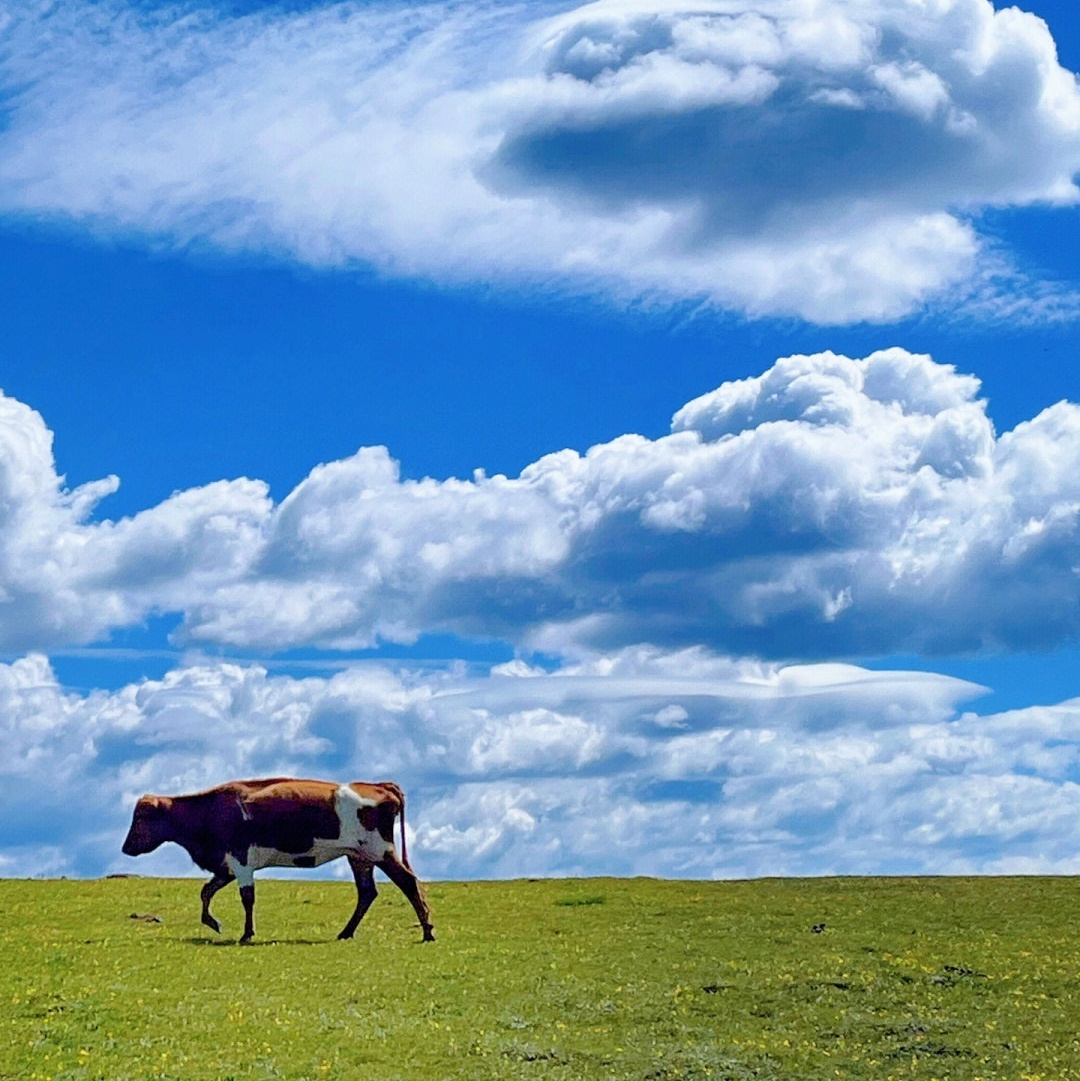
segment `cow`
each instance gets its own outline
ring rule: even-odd
[[[194,794],[171,796],[143,795],[137,802],[122,851],[131,857],[151,852],[165,842],[175,842],[185,849],[197,865],[213,876],[201,889],[202,923],[219,933],[221,927],[210,911],[210,901],[219,890],[236,879],[246,917],[241,943],[250,943],[254,934],[254,872],[265,867],[314,867],[344,856],[352,868],[357,890],[356,908],[337,938],[349,939],[376,896],[373,868],[378,867],[407,896],[419,919],[425,941],[434,941],[433,926],[423,890],[408,861],[405,839],[405,795],[394,782],[339,784],[327,781],[275,777],[267,779],[231,781]],[[395,818],[401,817],[401,859],[393,844]]]

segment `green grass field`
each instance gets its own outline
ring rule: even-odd
[[[199,924],[198,880],[0,881],[0,1078],[31,1079],[396,1079],[719,1079],[1080,1079],[1080,931],[1074,919],[1080,883],[1072,879],[1015,879],[828,879],[716,883],[601,879],[429,884],[438,942],[424,945],[405,900],[388,883],[352,942],[335,941],[352,907],[352,885],[314,881],[259,880],[256,944],[238,946],[242,910],[233,886],[214,901],[224,929],[220,938]]]

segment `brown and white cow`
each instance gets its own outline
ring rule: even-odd
[[[122,851],[132,857],[152,851],[165,842],[175,842],[187,851],[196,864],[214,876],[202,889],[202,922],[217,932],[221,927],[210,912],[210,901],[220,889],[236,879],[245,913],[244,944],[253,938],[254,871],[267,867],[314,867],[343,856],[351,865],[358,893],[356,909],[338,937],[349,939],[376,896],[374,868],[379,867],[411,902],[423,930],[424,941],[434,940],[430,914],[421,885],[409,865],[405,841],[404,794],[393,782],[337,784],[333,782],[287,778],[270,779],[234,781],[195,794],[172,796],[145,795],[138,800]],[[402,847],[400,860],[393,843],[394,821],[401,816]]]

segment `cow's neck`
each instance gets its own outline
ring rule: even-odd
[[[216,834],[213,821],[213,802],[190,798],[175,801],[171,807],[170,822],[172,833],[170,839],[185,849],[196,864],[211,873],[218,873],[223,865],[223,855],[215,841]]]

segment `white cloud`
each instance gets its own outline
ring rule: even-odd
[[[578,717],[541,709],[530,709],[512,713],[504,718],[491,718],[487,711],[477,711],[477,719],[483,724],[470,748],[469,765],[480,776],[506,771],[528,770],[533,772],[558,771],[583,767],[597,760],[603,752],[604,735],[598,727]]]
[[[973,377],[898,348],[856,359],[830,353],[784,358],[759,377],[728,383],[680,408],[666,438],[624,436],[581,453],[565,450],[543,457],[514,478],[478,474],[471,480],[404,480],[385,448],[365,448],[350,458],[320,466],[277,506],[261,481],[237,480],[185,491],[126,520],[95,522],[86,517],[114,479],[67,492],[51,458],[51,435],[37,413],[0,397],[0,511],[4,516],[0,570],[0,646],[14,652],[91,642],[157,614],[180,614],[178,640],[275,651],[300,646],[356,647],[439,632],[501,640],[558,654],[648,642],[664,648],[702,644],[719,651],[782,658],[1046,648],[1077,642],[1080,626],[1080,407],[1063,401],[999,437]]]
[[[890,94],[899,107],[910,111],[927,123],[932,121],[937,112],[949,104],[949,92],[941,78],[916,61],[908,61],[903,63],[892,62],[870,67],[869,72],[871,80]]]
[[[0,864],[8,874],[190,873],[187,857],[170,847],[134,863],[118,854],[133,802],[143,791],[188,792],[232,776],[285,773],[352,779],[394,777],[406,788],[410,855],[424,878],[595,873],[643,873],[691,876],[840,872],[1066,870],[1080,842],[1080,700],[982,717],[956,709],[980,688],[928,672],[872,672],[848,665],[780,667],[728,660],[698,649],[671,653],[636,649],[595,655],[549,674],[468,676],[455,669],[426,672],[358,664],[328,678],[294,678],[230,664],[194,665],[108,693],[74,694],[61,688],[44,657],[32,655],[0,668]],[[79,791],[80,814],[70,815],[71,791]],[[661,711],[678,724],[656,724]]]
[[[7,91],[0,135],[0,212],[84,221],[92,231],[138,233],[155,243],[266,252],[320,266],[368,264],[388,274],[596,291],[618,298],[694,299],[755,314],[793,314],[821,322],[892,319],[928,303],[963,303],[978,313],[1032,301],[1041,313],[1074,311],[1069,296],[1051,289],[1053,303],[1015,273],[1001,277],[999,254],[987,250],[968,217],[985,207],[1075,203],[1080,154],[1080,96],[1073,74],[1060,67],[1048,27],[1034,15],[968,0],[930,9],[918,0],[797,2],[714,0],[694,6],[609,0],[584,6],[328,3],[300,12],[266,11],[235,18],[207,10],[64,0],[50,5],[7,4],[0,82]]]
[[[24,404],[0,394],[0,648],[11,650],[94,641],[115,627],[132,625],[154,610],[182,608],[187,600],[243,574],[261,539],[261,525],[271,508],[265,483],[242,480],[216,483],[179,493],[155,507],[120,522],[86,523],[97,502],[118,486],[115,476],[68,491],[52,456],[52,435],[40,415]]]

